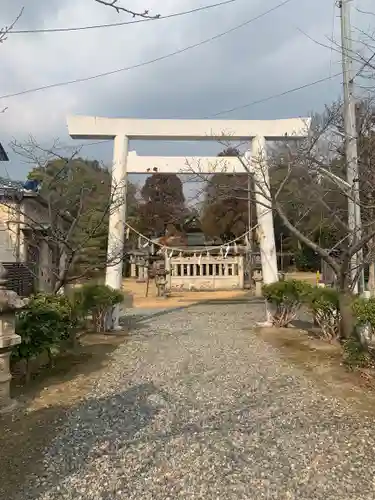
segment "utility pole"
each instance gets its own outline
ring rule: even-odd
[[[248,173],[247,191],[248,193],[247,205],[248,211],[248,233],[247,237],[248,241],[248,263],[249,283],[251,289],[252,283],[252,266],[253,252],[252,221],[252,217],[251,194],[251,186],[252,186],[250,173]]]
[[[340,10],[341,24],[342,61],[343,77],[344,111],[345,158],[346,162],[347,181],[351,188],[352,197],[348,197],[348,226],[351,233],[351,244],[355,241],[359,241],[362,235],[361,226],[361,216],[359,190],[359,181],[357,139],[356,115],[354,91],[354,82],[352,42],[352,34],[350,16],[351,6],[350,4],[352,0],[339,0],[338,5]],[[351,278],[355,281],[354,292],[356,293],[364,291],[363,251],[361,250],[351,259]],[[362,268],[359,274],[359,279],[357,278],[358,270],[361,266]]]

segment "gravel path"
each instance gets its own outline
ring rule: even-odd
[[[339,401],[323,397],[296,367],[289,366],[279,358],[278,352],[258,339],[250,330],[251,325],[262,318],[262,307],[249,304],[202,305],[141,319],[132,340],[117,350],[105,376],[98,380],[87,401],[71,412],[61,433],[46,452],[44,478],[32,478],[19,500],[107,500],[222,499],[375,500],[375,428],[373,419],[353,415],[351,409]]]

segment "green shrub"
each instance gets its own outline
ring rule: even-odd
[[[297,271],[308,272],[313,272],[320,268],[320,259],[318,255],[312,250],[304,246],[299,250],[294,253],[295,259],[295,263]]]
[[[375,298],[373,297],[368,299],[362,298],[356,298],[353,302],[352,308],[354,316],[355,316],[356,324],[362,326],[366,325],[370,325],[372,330],[375,330]]]
[[[263,295],[267,301],[273,308],[273,325],[280,327],[287,327],[295,317],[303,302],[311,291],[311,285],[305,282],[297,280],[285,280],[262,286]]]
[[[75,305],[68,297],[64,295],[52,294],[40,294],[35,296],[40,302],[44,302],[48,307],[55,310],[59,313],[60,317],[60,330],[61,334],[60,336],[62,340],[69,339],[71,338],[72,333],[76,334],[77,324],[77,313]]]
[[[76,309],[81,317],[91,314],[94,327],[96,332],[103,332],[106,328],[107,315],[111,313],[112,307],[122,302],[124,297],[120,291],[114,290],[108,286],[94,283],[90,283],[83,286],[74,293],[74,302],[76,305]]]
[[[347,340],[343,343],[344,357],[344,364],[348,369],[352,370],[360,368],[366,368],[374,366],[374,361],[372,357],[368,351],[363,345],[360,341],[358,337],[352,336]]]
[[[353,301],[352,308],[353,313],[355,320],[355,324],[357,333],[360,339],[365,346],[369,339],[364,337],[364,335],[361,335],[361,331],[364,327],[369,329],[368,336],[373,339],[375,331],[375,299],[374,297],[367,299],[359,297]]]
[[[307,297],[307,302],[316,322],[321,330],[322,337],[331,341],[339,338],[340,333],[340,318],[341,318],[339,310],[339,294],[337,290],[331,288],[313,287]]]
[[[352,336],[343,343],[344,355],[344,364],[350,369],[374,367],[374,358],[371,349],[369,351],[368,341],[374,336],[375,328],[375,298],[365,299],[367,298],[357,297],[352,304],[352,310],[355,321],[355,329]],[[362,330],[367,327],[369,330],[366,336]]]
[[[86,306],[84,298],[84,294],[82,291],[82,287],[78,288],[74,289],[70,296],[70,303],[71,301],[74,316],[78,329],[87,329],[87,315],[90,313]]]
[[[26,308],[16,315],[16,332],[21,338],[21,343],[14,348],[12,352],[12,360],[25,360],[26,364],[26,377],[29,378],[29,363],[31,359],[36,357],[44,351],[47,351],[51,361],[54,353],[58,352],[62,341],[75,338],[76,325],[72,311],[72,305],[66,297],[57,295],[47,294],[38,294],[31,298]]]

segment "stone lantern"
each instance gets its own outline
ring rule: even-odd
[[[155,280],[155,284],[157,289],[157,297],[167,298],[167,292],[166,288],[167,282],[167,276],[169,272],[165,267],[165,261],[154,261],[151,272]]]
[[[10,383],[11,379],[10,368],[10,357],[13,347],[21,342],[21,337],[15,334],[15,320],[16,312],[27,305],[28,299],[22,299],[16,292],[6,289],[6,281],[7,272],[0,262],[0,413],[4,412],[13,408],[14,404],[10,398]]]

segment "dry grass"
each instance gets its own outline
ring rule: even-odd
[[[24,411],[10,415],[0,416],[0,499],[12,498],[22,484],[22,479],[32,472],[39,475],[41,465],[40,461],[44,449],[58,432],[61,424],[64,422],[67,411],[83,400],[93,383],[93,374],[98,376],[102,370],[106,370],[110,355],[120,344],[126,341],[126,335],[103,335],[91,334],[81,338],[81,346],[75,353],[71,352],[57,358],[53,369],[41,370],[26,387],[17,379],[13,380],[12,395],[24,403],[21,407]]]
[[[310,272],[292,272],[290,273],[286,273],[286,279],[294,279],[302,281],[306,281],[311,284],[314,285],[316,284],[316,273]]]
[[[308,377],[312,378],[322,390],[333,396],[346,400],[353,408],[357,408],[375,415],[375,378],[364,371],[349,372],[342,363],[342,352],[340,344],[327,342],[317,338],[312,331],[301,330],[296,328],[259,328],[255,331],[263,340],[279,349],[282,356],[288,361],[302,369]]]
[[[83,400],[91,387],[94,379],[107,367],[110,355],[119,345],[127,340],[127,335],[105,335],[89,334],[80,338],[81,346],[77,352],[69,352],[56,358],[53,369],[43,369],[34,377],[30,384],[25,387],[20,376],[16,376],[12,384],[12,396],[23,402],[23,412],[14,415],[0,416],[0,498],[11,498],[22,485],[22,478],[31,472],[41,474],[40,461],[44,449],[58,432],[67,412]],[[124,280],[124,290],[132,292],[134,308],[171,308],[191,305],[202,301],[230,299],[246,295],[247,291],[209,292],[177,292],[167,299],[157,299],[155,284],[150,282],[149,298],[145,297],[146,283],[137,283],[133,280]]]
[[[216,300],[222,300],[246,296],[249,292],[246,290],[210,291],[202,291],[196,292],[192,291],[174,292],[166,299],[157,297],[156,287],[154,281],[150,281],[149,292],[148,297],[145,297],[146,291],[146,283],[138,283],[133,279],[125,279],[123,282],[123,291],[132,293],[133,301],[132,306],[136,308],[172,308],[192,305],[200,302]]]
[[[76,353],[71,352],[57,358],[54,368],[40,371],[26,388],[18,377],[13,382],[12,395],[23,401],[25,411],[18,414],[0,417],[0,498],[12,498],[22,484],[22,480],[29,472],[40,473],[40,461],[44,449],[58,432],[61,424],[65,421],[67,411],[82,401],[92,385],[94,379],[107,367],[110,355],[121,343],[126,342],[126,335],[102,335],[90,334],[81,338],[82,345]],[[149,297],[145,298],[146,284],[124,279],[124,290],[132,292],[134,308],[170,308],[186,306],[204,301],[223,300],[245,296],[249,291],[243,290],[212,292],[175,292],[167,299],[156,298],[156,289],[154,283],[150,283]],[[267,341],[279,347],[297,362],[304,363],[308,370],[314,371],[311,362],[311,345],[307,346],[301,341],[296,349],[296,331],[290,332],[294,337],[286,337],[268,333],[264,329],[260,334]],[[320,367],[317,374],[327,380],[329,369],[323,364],[329,362],[329,358],[335,359],[334,366],[338,366],[338,358],[333,349],[328,357],[321,358]],[[289,276],[298,279],[316,279],[308,273],[299,273]],[[348,382],[347,391],[353,383],[351,378]]]

